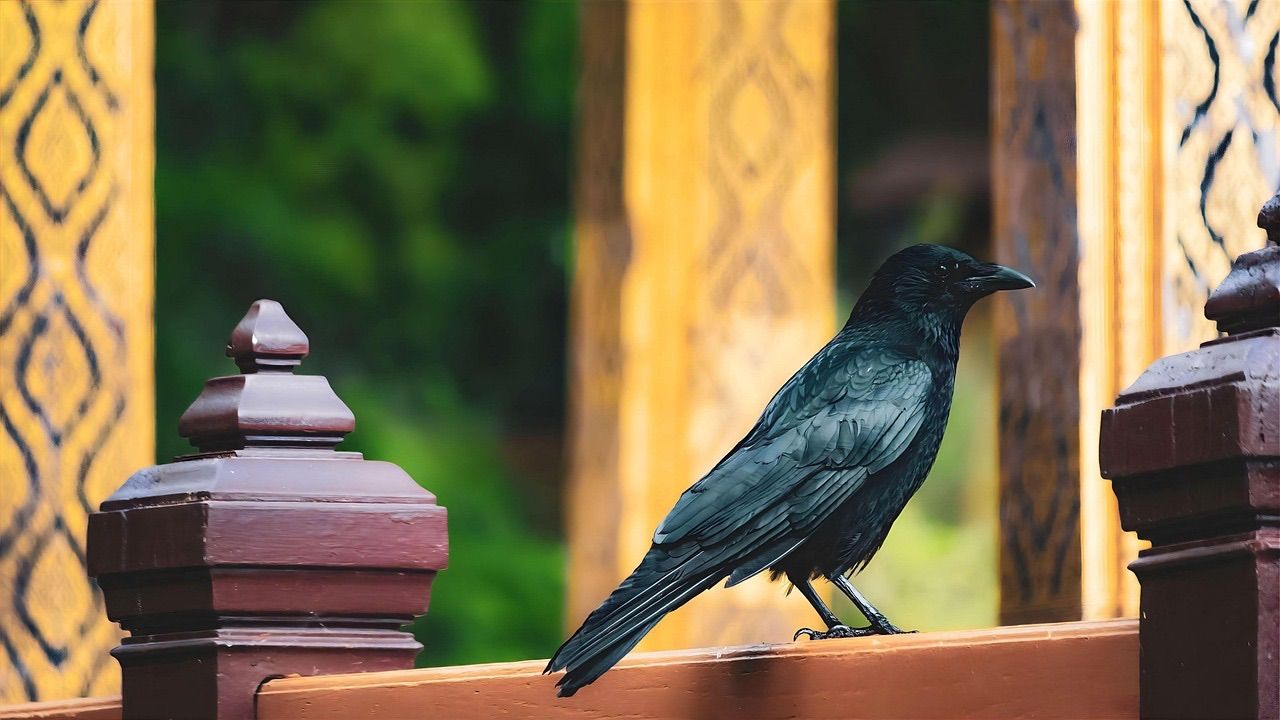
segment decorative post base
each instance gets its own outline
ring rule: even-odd
[[[132,633],[112,652],[123,670],[123,707],[125,719],[252,719],[255,691],[266,678],[411,668],[420,644],[398,628],[427,610],[432,580],[447,561],[446,511],[397,466],[332,449],[354,426],[354,419],[323,378],[290,374],[307,352],[307,339],[273,301],[258,301],[235,332],[228,350],[246,374],[210,380],[178,427],[203,452],[136,473],[89,518],[89,566],[105,593],[108,616]]]
[[[209,631],[174,640],[143,636],[128,639],[111,653],[121,665],[124,718],[169,718],[176,720],[219,718],[247,720],[255,717],[255,694],[260,685],[269,679],[291,675],[314,675],[406,669],[413,666],[413,658],[422,647],[406,634],[395,630],[354,631],[277,627],[265,628],[233,628]],[[358,665],[351,658],[360,657]]]

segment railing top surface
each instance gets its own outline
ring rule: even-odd
[[[431,715],[459,719],[496,717],[516,709],[526,716],[550,719],[566,717],[844,718],[1059,717],[1136,718],[1138,707],[1137,621],[1128,619],[1009,627],[777,645],[760,645],[632,654],[588,690],[569,700],[554,697],[554,676],[541,675],[545,660],[331,676],[286,678],[266,683],[258,697],[259,720],[311,720],[334,718],[384,719]]]
[[[633,654],[589,690],[569,700],[554,697],[554,677],[541,675],[543,660],[283,679],[268,682],[258,693],[258,720],[398,720],[409,717],[490,718],[517,711],[523,716],[545,718],[697,717],[704,718],[940,718],[1137,718],[1137,620],[1126,619],[1007,627],[779,645],[758,645]],[[107,697],[0,707],[0,720],[119,720],[120,699]]]

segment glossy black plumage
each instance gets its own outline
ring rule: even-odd
[[[654,533],[653,545],[634,572],[585,621],[548,662],[547,672],[568,669],[557,685],[564,697],[596,679],[636,644],[668,612],[722,580],[730,587],[766,569],[799,585],[830,626],[843,628],[807,585],[810,578],[842,576],[864,566],[879,548],[894,520],[923,481],[936,456],[950,409],[962,319],[974,301],[996,290],[1031,286],[1027,278],[1000,266],[978,263],[960,251],[922,244],[897,253],[879,269],[842,330],[778,391],[750,432],[703,478],[685,492]],[[868,616],[877,615],[885,632],[896,630],[868,604]]]

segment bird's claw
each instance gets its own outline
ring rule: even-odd
[[[854,628],[843,625],[836,625],[825,631],[817,631],[810,628],[800,628],[793,636],[793,641],[798,640],[801,636],[805,636],[812,640],[818,640],[834,638],[845,638],[864,637],[877,634],[876,629],[870,627],[860,628]]]
[[[877,634],[885,635],[906,634],[918,633],[917,629],[908,631],[900,628],[883,619],[879,622],[873,622],[871,628]]]

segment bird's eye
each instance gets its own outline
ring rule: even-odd
[[[957,275],[960,269],[960,262],[955,262],[951,264],[940,264],[933,270],[932,274],[939,280],[949,280]]]

